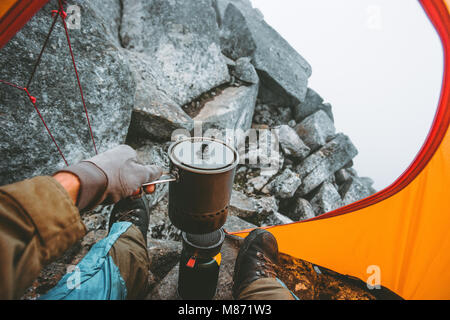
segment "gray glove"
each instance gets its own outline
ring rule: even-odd
[[[142,184],[158,179],[162,174],[162,169],[156,166],[150,165],[143,165],[137,162],[137,154],[135,150],[126,145],[121,145],[115,148],[62,170],[58,172],[69,172],[75,175],[79,178],[81,184],[76,205],[80,210],[91,209],[100,204],[112,204],[131,196],[141,188]]]

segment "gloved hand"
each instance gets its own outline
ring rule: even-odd
[[[81,210],[91,209],[100,204],[112,204],[117,202],[122,199],[132,196],[136,191],[140,189],[142,184],[158,179],[162,174],[162,169],[153,165],[143,165],[137,162],[137,151],[126,145],[121,145],[115,148],[57,172],[68,172],[77,176],[80,181],[80,188],[76,205]]]

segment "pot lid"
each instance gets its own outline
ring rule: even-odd
[[[191,139],[180,141],[172,148],[171,156],[175,162],[194,169],[205,170],[214,170],[223,169],[235,163],[236,157],[235,151],[221,141],[202,138],[191,138]]]

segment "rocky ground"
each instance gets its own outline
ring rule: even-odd
[[[326,269],[321,268],[303,260],[280,254],[277,275],[298,298],[302,300],[320,299],[325,300],[372,300],[377,299],[363,285]],[[178,263],[181,250],[181,245],[180,241],[152,239],[148,240],[148,250],[151,263],[149,280],[150,288],[146,300],[181,300],[177,292],[178,270]],[[102,231],[86,236],[87,240],[78,247],[67,253],[66,257],[50,265],[44,270],[22,299],[35,299],[46,292],[55,285],[64,274],[67,267],[78,262],[90,245],[99,240],[95,236],[102,237]],[[238,251],[244,239],[227,235],[221,251],[222,257],[221,267],[216,291],[215,300],[232,300],[232,290],[234,265]]]
[[[204,130],[247,132],[254,128],[260,137],[268,130],[274,130],[268,153],[262,150],[249,148],[240,135],[236,146],[242,160],[237,170],[230,206],[230,215],[225,229],[235,231],[254,227],[288,223],[312,218],[369,196],[375,192],[371,178],[359,177],[353,166],[353,159],[359,153],[347,135],[336,132],[331,105],[307,85],[312,70],[308,62],[265,22],[261,13],[247,0],[109,0],[100,2],[92,0],[73,0],[81,9],[81,30],[70,30],[73,45],[97,144],[101,152],[124,142],[137,149],[142,162],[159,165],[168,170],[169,162],[167,152],[174,130],[183,130],[189,134],[200,121]],[[71,71],[62,27],[58,23],[30,89],[62,150],[70,164],[93,155],[92,148],[81,103]],[[0,147],[4,155],[0,160],[0,184],[6,184],[39,174],[49,174],[62,167],[63,163],[33,109],[21,91],[0,85]],[[152,288],[160,288],[173,278],[180,249],[180,232],[171,225],[167,212],[167,186],[159,186],[155,194],[147,197],[152,211],[149,233],[149,252],[152,259]],[[55,1],[50,1],[0,52],[1,78],[20,84],[26,81],[51,23],[50,11],[56,7]],[[82,215],[89,231],[84,239],[61,258],[47,267],[23,298],[37,298],[54,285],[70,265],[76,264],[96,242],[106,236],[109,207]],[[292,288],[301,298],[371,298],[356,290],[348,292],[317,276],[304,278],[310,267],[284,259],[290,270]],[[258,155],[269,168],[251,162]],[[325,288],[327,283],[334,293],[320,293],[317,288]],[[230,277],[232,262],[222,268]],[[153,297],[169,298],[159,293]]]

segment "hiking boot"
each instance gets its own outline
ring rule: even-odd
[[[246,237],[243,244],[240,249],[236,260],[234,273],[233,296],[236,300],[240,294],[248,285],[256,280],[263,278],[276,278],[275,266],[278,262],[278,246],[275,237],[268,231],[261,229],[255,229]]]
[[[146,242],[147,242],[147,234],[149,226],[149,221],[150,211],[145,197],[141,197],[143,198],[135,199],[127,198],[122,200],[115,204],[110,216],[109,227],[109,231],[113,224],[117,222],[130,222],[138,228],[142,233]]]

